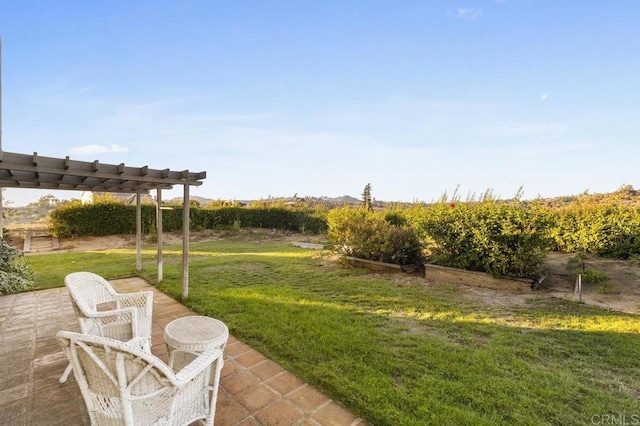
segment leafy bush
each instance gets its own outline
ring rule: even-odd
[[[417,206],[406,213],[423,239],[433,241],[433,258],[439,265],[489,273],[497,277],[536,277],[540,273],[550,242],[548,231],[551,222],[548,213],[541,205],[534,203],[528,205],[518,202],[500,202],[493,200],[487,200],[480,202],[454,203],[442,202],[428,206]]]
[[[568,206],[554,210],[553,214],[555,223],[551,230],[551,234],[555,243],[555,250],[565,252],[583,252],[611,258],[627,259],[635,255],[640,255],[640,207],[609,204],[598,204],[579,201]]]
[[[333,251],[341,255],[356,257],[369,260],[404,265],[415,265],[422,269],[424,262],[423,247],[415,231],[412,227],[403,224],[397,225],[387,220],[385,214],[380,212],[373,212],[362,208],[358,209],[344,207],[335,209],[329,211],[327,220],[329,227],[328,236],[332,244]]]
[[[23,255],[20,254],[17,249],[9,245],[4,239],[0,239],[0,295],[2,295],[26,291],[32,288],[36,276],[32,269],[26,264]]]

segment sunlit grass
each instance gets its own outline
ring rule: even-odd
[[[640,316],[605,311],[570,301],[531,298],[524,304],[507,306],[487,305],[450,285],[427,285],[423,279],[397,280],[397,276],[376,274],[360,269],[344,269],[326,258],[326,253],[292,247],[282,242],[221,241],[191,244],[189,306],[197,312],[224,320],[234,335],[342,403],[371,424],[387,425],[464,424],[472,425],[519,424],[590,424],[592,417],[612,413],[640,414]],[[35,256],[28,259],[40,276],[38,283],[42,288],[61,284],[64,274],[80,269],[94,271],[109,278],[130,275],[135,264],[134,250]],[[176,298],[181,296],[181,247],[165,248],[165,280],[157,287]],[[155,249],[144,248],[143,277],[153,284],[156,278]]]

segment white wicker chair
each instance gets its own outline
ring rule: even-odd
[[[205,351],[178,372],[153,355],[124,342],[97,336],[64,331],[59,331],[57,337],[72,365],[91,420],[91,425],[187,425],[197,420],[204,420],[206,425],[213,426],[222,358],[222,349],[210,349]]]
[[[113,288],[102,276],[89,272],[75,272],[65,276],[65,285],[71,297],[72,302],[82,333],[100,336],[131,343],[150,353],[152,320],[153,292],[149,291],[122,294],[116,292]],[[71,371],[71,365],[69,365],[59,380],[62,383],[66,381]]]

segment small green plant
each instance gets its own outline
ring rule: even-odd
[[[232,226],[232,230],[236,232],[239,232],[241,228],[241,223],[239,219],[235,219],[233,222]]]
[[[154,244],[158,242],[158,236],[156,232],[153,232],[149,234],[149,242]]]
[[[603,294],[620,294],[620,288],[616,285],[610,282],[605,282],[597,289],[598,293]]]
[[[581,275],[582,277],[582,282],[593,283],[605,282],[609,280],[609,276],[602,272],[592,269],[588,268],[581,271],[577,271],[573,274],[576,276]]]
[[[629,260],[634,264],[640,266],[640,254],[634,254],[629,257]]]
[[[17,249],[9,245],[4,239],[0,239],[0,295],[2,295],[26,291],[32,288],[36,276],[32,269],[26,264],[23,255],[19,253]]]

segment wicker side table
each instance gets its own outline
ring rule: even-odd
[[[216,319],[204,316],[190,316],[176,319],[166,326],[164,332],[164,339],[167,346],[169,357],[169,365],[175,370],[180,370],[204,351],[210,349],[220,349],[220,355],[214,366],[212,366],[210,383],[211,397],[210,404],[215,407],[219,387],[220,375],[224,363],[223,352],[229,336],[228,327],[222,322]]]
[[[222,322],[216,319],[204,316],[189,316],[176,319],[167,325],[164,331],[164,339],[167,346],[169,357],[169,365],[175,368],[181,368],[204,351],[208,349],[219,349],[224,350],[228,339],[229,334],[227,326]],[[173,365],[178,362],[180,365]]]

